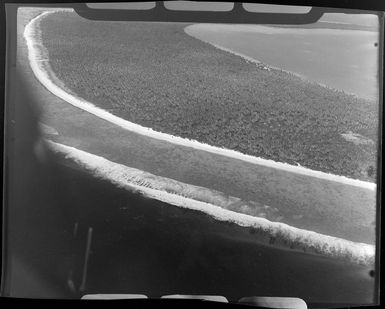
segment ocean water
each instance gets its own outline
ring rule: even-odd
[[[185,28],[186,33],[203,41],[224,47],[260,61],[266,64],[296,73],[311,81],[320,83],[329,87],[351,93],[363,98],[376,100],[378,96],[378,31],[339,29],[322,29],[284,28],[255,25],[230,25],[208,24],[195,24]]]

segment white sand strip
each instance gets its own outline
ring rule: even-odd
[[[244,227],[248,227],[256,229],[255,237],[259,240],[268,244],[274,238],[274,245],[288,249],[299,250],[341,259],[351,262],[367,265],[373,265],[375,254],[375,246],[362,243],[357,243],[343,239],[325,235],[310,231],[296,228],[283,223],[273,222],[266,219],[239,213],[225,209],[207,202],[199,201],[182,195],[189,191],[189,196],[193,196],[197,187],[179,182],[180,192],[174,187],[173,192],[166,192],[162,184],[168,183],[168,179],[140,171],[108,160],[102,157],[91,154],[75,148],[53,142],[47,141],[48,148],[74,162],[86,170],[92,173],[95,177],[107,180],[119,187],[124,188],[130,191],[139,192],[148,197],[180,207],[205,213],[219,221],[229,222]],[[141,179],[142,174],[146,176]]]
[[[37,79],[52,93],[70,104],[127,130],[143,135],[175,144],[224,156],[267,167],[316,178],[359,187],[374,191],[376,190],[376,184],[374,183],[353,179],[343,176],[313,170],[300,166],[296,166],[285,163],[277,162],[248,155],[232,150],[213,146],[196,141],[160,132],[155,131],[151,129],[123,119],[108,112],[83,99],[68,93],[53,82],[50,78],[53,74],[49,66],[46,61],[41,61],[46,53],[40,41],[39,26],[40,18],[56,12],[50,11],[46,11],[37,16],[30,21],[25,28],[24,35],[28,48],[28,56],[31,67]]]

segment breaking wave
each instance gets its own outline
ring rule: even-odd
[[[108,180],[118,186],[133,191],[137,191],[150,198],[156,199],[179,207],[202,212],[219,221],[228,222],[253,230],[256,240],[269,245],[342,259],[351,262],[366,265],[374,265],[375,253],[375,246],[367,244],[354,242],[293,227],[283,223],[274,222],[262,217],[261,213],[256,213],[252,215],[233,211],[239,210],[242,202],[237,198],[228,196],[220,192],[179,182],[174,180],[158,176],[112,162],[104,158],[67,146],[51,142],[47,142],[51,149],[56,152],[71,160],[97,177]],[[155,131],[120,118],[84,100],[73,95],[54,82],[53,73],[50,69],[46,52],[41,43],[38,25],[40,18],[56,11],[46,11],[33,18],[25,28],[24,35],[28,48],[28,56],[31,67],[38,80],[50,91],[55,95],[75,106],[121,127],[134,132],[176,144],[191,147],[257,164],[279,169],[365,188],[375,190],[376,184],[312,170],[306,168],[259,158],[243,154],[232,150],[215,147],[195,141]],[[271,213],[267,218],[275,219]]]
[[[217,220],[232,223],[242,227],[253,229],[257,241],[274,246],[332,257],[364,265],[373,265],[375,256],[375,246],[367,244],[354,242],[343,239],[293,227],[283,223],[276,222],[223,208],[223,206],[234,201],[232,197],[227,197],[223,193],[205,188],[191,185],[151,174],[143,171],[110,161],[102,157],[68,146],[49,141],[47,141],[48,147],[53,151],[72,161],[98,178],[105,179],[118,186],[133,192],[139,192],[145,196],[154,199],[176,206],[205,213]]]
[[[110,122],[124,129],[146,136],[178,145],[184,146],[232,158],[259,165],[303,175],[350,185],[375,191],[377,187],[375,183],[349,178],[344,176],[327,173],[289,164],[244,154],[234,150],[213,146],[193,140],[156,131],[151,129],[118,117],[71,93],[62,85],[58,84],[58,80],[54,76],[46,57],[46,52],[41,42],[40,36],[39,21],[43,17],[58,11],[72,11],[69,9],[60,9],[55,11],[46,11],[37,16],[30,21],[25,28],[24,35],[28,48],[28,56],[31,67],[36,77],[50,92],[72,105],[88,112],[100,118]]]

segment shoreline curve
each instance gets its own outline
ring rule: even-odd
[[[339,259],[361,265],[369,266],[374,264],[375,254],[375,245],[355,242],[295,227],[284,223],[271,221],[261,217],[257,217],[229,210],[205,201],[200,201],[188,196],[162,190],[162,183],[166,178],[143,172],[78,149],[45,139],[45,146],[50,150],[75,163],[96,177],[109,181],[119,187],[132,192],[138,192],[149,198],[154,199],[179,207],[203,213],[219,221],[237,225],[246,228],[250,228],[255,236],[256,240],[264,244],[288,250],[293,250]],[[191,185],[180,183],[181,187],[188,189]]]
[[[48,64],[46,57],[42,57],[42,51],[44,48],[39,40],[39,33],[37,28],[39,24],[40,19],[47,15],[62,11],[73,11],[70,9],[59,9],[51,11],[44,11],[32,19],[26,26],[23,33],[28,47],[28,57],[32,71],[39,82],[53,94],[70,104],[78,108],[88,112],[100,118],[110,122],[124,129],[146,136],[178,145],[208,152],[215,154],[224,156],[254,164],[316,178],[363,188],[371,191],[375,191],[377,187],[376,183],[369,182],[338,175],[310,169],[305,167],[292,165],[287,163],[275,161],[249,155],[233,150],[218,147],[192,140],[157,131],[126,120],[114,115],[107,111],[96,106],[92,103],[74,95],[70,94],[54,83],[50,77],[53,73]]]
[[[367,100],[378,100],[378,98],[363,97],[356,93],[350,92],[346,90],[338,89],[318,81],[310,79],[304,75],[297,72],[284,69],[261,61],[252,57],[248,56],[244,54],[217,44],[211,42],[198,37],[191,33],[190,29],[198,25],[206,25],[204,24],[193,24],[185,27],[184,32],[188,35],[194,38],[210,45],[218,49],[229,53],[244,59],[245,61],[253,63],[257,65],[262,65],[263,69],[270,70],[270,69],[275,70],[289,74],[298,78],[305,82],[312,84],[318,85],[332,91],[340,92],[359,98]],[[345,31],[345,29],[332,29],[337,30]],[[268,25],[263,27],[269,27]]]

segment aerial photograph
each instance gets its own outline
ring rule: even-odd
[[[28,214],[20,215],[19,226],[39,226],[42,235],[34,237],[37,244],[33,260],[62,285],[67,297],[101,294],[132,294],[153,297],[169,295],[217,295],[230,302],[253,296],[298,297],[314,308],[319,304],[372,304],[375,300],[376,203],[377,195],[380,101],[379,78],[379,21],[377,15],[326,12],[315,24],[257,24],[108,20],[92,20],[78,14],[77,9],[61,6],[53,7],[20,6],[17,11],[16,66],[30,95],[15,110],[31,109],[37,115],[36,128],[38,136],[31,147],[31,158],[36,158],[37,177],[47,171],[51,175],[41,183],[36,179],[29,191],[49,191],[50,198],[36,198],[35,204],[50,210],[56,207],[63,213],[57,237],[47,231],[55,225],[38,206],[31,207]],[[244,10],[261,11],[276,7],[289,14],[306,7],[295,7],[243,4]],[[38,298],[43,290],[27,291],[15,279],[10,294]],[[151,2],[136,6],[125,4],[104,4],[115,9],[152,10]],[[165,8],[171,10],[183,9],[186,1],[165,1]],[[22,242],[29,237],[23,234],[15,242],[22,252],[29,250]],[[71,239],[69,248],[60,247],[59,237]],[[207,3],[207,7],[220,12],[221,4]],[[52,255],[50,262],[42,263],[45,250]],[[234,3],[224,3],[223,10],[231,10]],[[90,4],[89,8],[102,10],[104,5]]]

